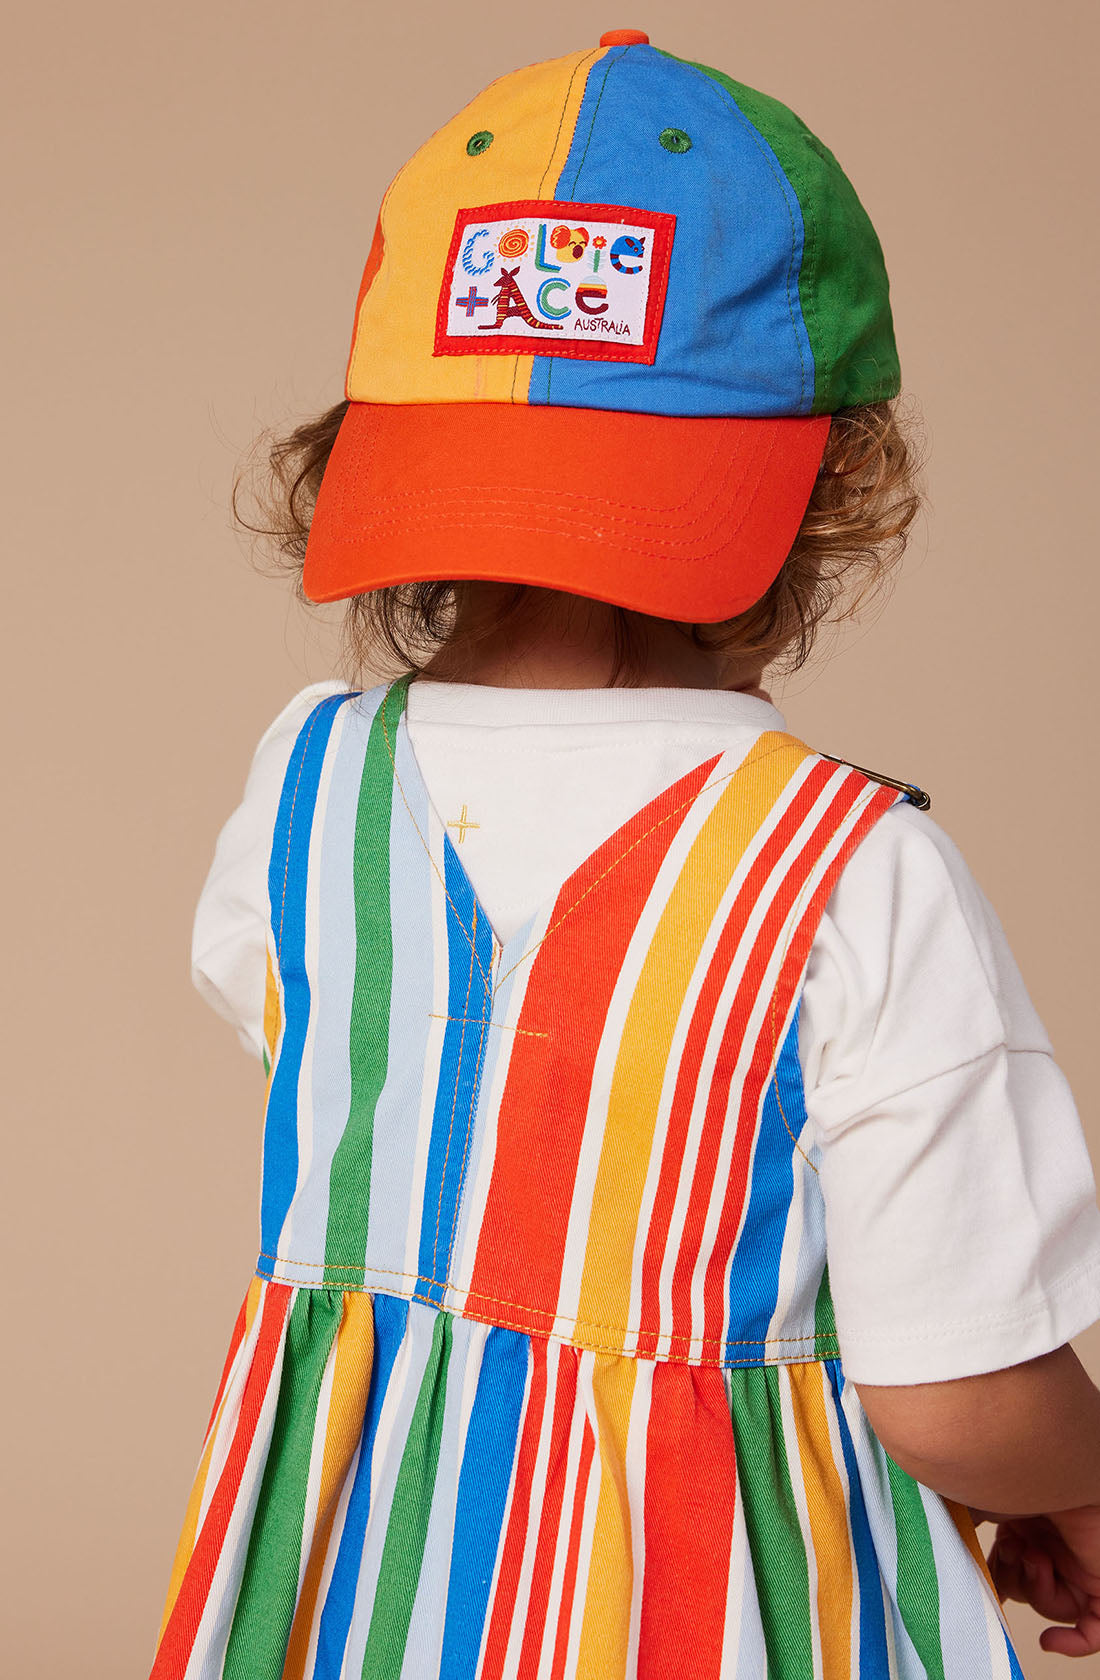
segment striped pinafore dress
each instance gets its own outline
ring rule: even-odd
[[[839,870],[879,816],[905,794],[779,733],[763,732],[745,757],[712,756],[648,804],[587,858],[511,940],[498,942],[425,789],[404,724],[407,682],[325,697],[307,717],[291,754],[271,844],[266,1098],[259,1261],[234,1333],[184,1523],[153,1673],[174,1680],[802,1680],[897,1676],[997,1680],[1020,1674],[968,1514],[918,1485],[885,1456],[842,1372],[828,1292],[823,1207],[796,1046],[800,989],[814,932]]]

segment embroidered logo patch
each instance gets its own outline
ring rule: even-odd
[[[671,214],[607,205],[531,200],[459,210],[440,292],[434,354],[443,355],[499,353],[553,355],[652,363],[655,357],[666,293],[675,219]]]

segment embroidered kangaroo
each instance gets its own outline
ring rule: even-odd
[[[498,330],[507,319],[518,315],[531,327],[540,332],[562,329],[561,324],[537,319],[531,310],[518,286],[515,277],[518,272],[518,265],[510,270],[502,266],[500,274],[493,284],[497,292],[496,302],[497,314],[495,322],[479,323],[479,330]]]

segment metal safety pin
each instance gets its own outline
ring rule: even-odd
[[[897,789],[905,793],[916,808],[923,811],[929,810],[932,802],[930,794],[918,786],[854,764],[835,755],[821,752],[820,756],[838,764],[843,764],[880,783]]]

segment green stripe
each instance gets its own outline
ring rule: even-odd
[[[400,1464],[386,1532],[362,1668],[363,1680],[400,1680],[430,1518],[445,1407],[447,1374],[452,1342],[452,1315],[441,1312],[436,1316],[431,1347]]]
[[[793,1492],[785,1448],[777,1366],[734,1368],[729,1373],[737,1476],[761,1613],[767,1658],[766,1680],[814,1680],[808,1563],[802,1528]]]
[[[359,790],[354,841],[354,901],[356,952],[349,1038],[350,1088],[349,1115],[331,1164],[324,1282],[355,1288],[355,1267],[361,1285],[367,1240],[375,1109],[387,1073],[392,977],[392,932],[390,894],[390,840],[396,732],[407,694],[408,678],[391,685],[377,710],[370,729]]]
[[[296,1296],[287,1327],[272,1436],[263,1473],[223,1668],[224,1680],[253,1680],[282,1673],[297,1597],[308,1477],[322,1377],[344,1313],[342,1293],[334,1290],[302,1290]]]
[[[838,1357],[838,1343],[834,1311],[827,1264],[824,1268],[815,1304],[815,1339],[814,1358],[819,1359],[830,1359]]]
[[[803,210],[804,246],[798,282],[801,311],[815,361],[814,414],[832,414],[845,407],[892,398],[900,389],[900,372],[889,300],[889,284],[880,243],[867,213],[834,155],[788,107],[710,67],[687,60],[675,61],[689,64],[720,86],[771,148]]]
[[[918,1483],[884,1454],[887,1464],[897,1535],[897,1601],[899,1612],[929,1680],[944,1680],[944,1663],[940,1632],[940,1619],[936,1564],[927,1517]]]

